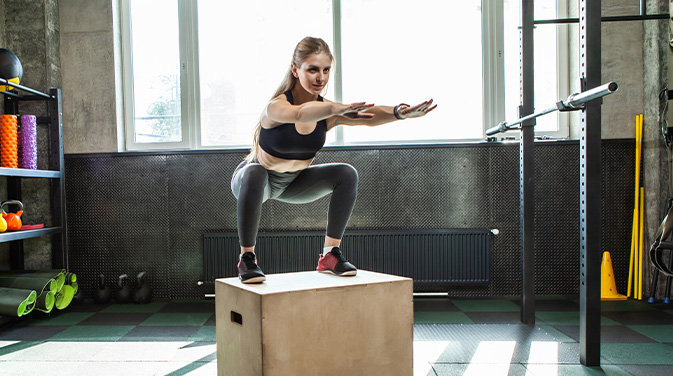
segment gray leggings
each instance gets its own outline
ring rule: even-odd
[[[310,166],[302,171],[287,173],[281,173],[266,169],[258,163],[244,161],[238,166],[233,175],[231,185],[233,194],[237,199],[237,222],[240,246],[251,247],[255,245],[261,214],[262,203],[269,199],[274,199],[282,202],[299,204],[311,202],[332,193],[328,209],[327,236],[337,239],[342,238],[356,200],[357,195],[358,173],[350,164],[338,163],[325,164]]]

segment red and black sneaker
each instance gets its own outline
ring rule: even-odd
[[[239,277],[242,283],[260,283],[266,280],[265,276],[261,269],[257,264],[256,257],[254,253],[250,252],[246,252],[240,256],[240,260],[237,267],[238,267]]]
[[[321,255],[318,262],[317,271],[325,273],[329,273],[340,276],[353,276],[357,274],[357,268],[345,259],[340,250],[339,247],[333,247],[331,251],[325,256]]]

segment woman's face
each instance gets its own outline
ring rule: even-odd
[[[308,92],[315,95],[319,95],[328,83],[331,67],[331,60],[329,55],[325,53],[320,53],[309,56],[299,67],[293,64],[292,67],[292,72],[298,79],[303,88]]]

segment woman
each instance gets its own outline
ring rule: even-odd
[[[435,108],[430,100],[415,106],[401,104],[394,107],[373,105],[363,102],[344,104],[327,101],[319,95],[327,85],[333,61],[333,57],[326,43],[318,38],[306,37],[296,46],[291,65],[287,75],[262,114],[254,135],[253,146],[249,155],[235,170],[232,180],[232,191],[237,200],[238,229],[241,253],[238,265],[239,277],[243,283],[259,283],[265,281],[264,273],[257,264],[254,249],[261,213],[262,203],[269,199],[292,203],[308,203],[331,193],[326,234],[324,248],[319,258],[317,270],[341,276],[353,276],[358,270],[344,258],[339,248],[344,231],[356,200],[358,178],[356,170],[348,164],[334,163],[310,166],[316,154],[324,145],[327,132],[339,125],[362,125],[375,126],[401,119],[423,116]]]

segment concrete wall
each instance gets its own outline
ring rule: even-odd
[[[24,71],[21,84],[46,93],[49,88],[61,87],[61,69],[59,8],[57,0],[0,0],[0,41],[3,47],[10,49],[19,57]],[[49,187],[47,179],[22,179],[21,187],[25,213],[22,217],[24,223],[50,223]],[[51,247],[49,237],[41,237],[24,241],[25,256],[24,268],[29,269],[51,268]],[[48,164],[48,143],[46,127],[38,127],[38,168],[45,169]],[[44,101],[21,104],[19,109],[22,114],[47,115],[47,107]],[[0,269],[8,266],[8,248],[6,243],[0,246]],[[0,192],[2,200],[15,199],[15,197],[7,197],[4,180],[0,178]]]
[[[65,153],[112,152],[118,151],[118,139],[123,139],[123,133],[118,132],[118,126],[122,124],[118,107],[121,99],[119,45],[114,37],[118,34],[117,0],[59,0],[61,20],[61,57],[62,55],[64,144]]]

